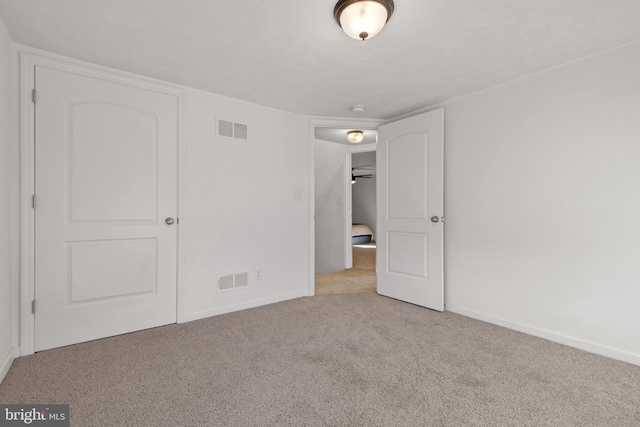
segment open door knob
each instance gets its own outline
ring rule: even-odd
[[[433,216],[430,218],[431,222],[436,223],[440,222],[439,221],[439,217],[437,216]]]
[[[166,218],[165,221],[166,224],[169,225],[173,225],[174,223],[174,219],[172,218]]]

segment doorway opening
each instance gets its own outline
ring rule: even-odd
[[[375,246],[376,210],[376,192],[375,163],[377,140],[377,133],[375,129],[365,131],[365,139],[362,144],[355,145],[347,142],[346,133],[354,127],[335,128],[317,127],[314,130],[314,184],[315,202],[314,213],[315,257],[314,294],[327,294],[376,292]]]
[[[444,311],[444,184],[444,109],[437,109],[369,128],[377,130],[376,147],[376,196],[377,212],[376,227],[378,235],[374,238],[378,255],[376,261],[376,293],[410,303],[440,311]],[[310,172],[310,193],[315,195],[310,200],[310,283],[309,290],[311,295],[316,293],[316,274],[323,273],[316,266],[316,249],[321,242],[316,241],[316,237],[324,238],[324,231],[318,217],[321,205],[316,209],[313,202],[323,194],[315,191],[314,173]],[[317,163],[314,159],[317,127],[335,127],[330,119],[311,119],[311,134],[310,167],[312,171]],[[344,269],[352,269],[352,252],[338,245],[337,249],[344,257]],[[342,165],[343,174],[351,178],[351,156],[345,156],[345,161]],[[348,219],[341,223],[343,230],[353,224],[346,208],[343,217]],[[352,199],[343,196],[339,199],[343,204],[350,203]],[[359,148],[351,152],[373,151],[367,147]],[[345,120],[343,124],[354,129],[353,124]],[[345,239],[349,236],[350,231],[343,231]],[[351,190],[347,188],[343,194],[348,194]]]

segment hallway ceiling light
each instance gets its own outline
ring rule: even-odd
[[[352,130],[347,132],[347,140],[351,143],[356,144],[362,142],[364,138],[364,134],[363,131],[359,130]]]
[[[393,0],[339,0],[334,9],[334,18],[346,34],[350,37],[359,40],[365,40],[373,37],[379,33],[391,16],[394,10],[394,4]]]

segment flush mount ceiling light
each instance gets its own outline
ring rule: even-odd
[[[394,4],[393,0],[339,0],[334,9],[334,18],[347,35],[358,40],[365,40],[373,37],[379,33],[391,16],[394,10]]]
[[[359,130],[352,130],[347,132],[347,140],[351,143],[357,144],[358,143],[362,142],[364,138],[364,134],[363,131]]]

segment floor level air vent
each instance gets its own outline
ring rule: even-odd
[[[222,275],[218,277],[217,287],[218,291],[226,291],[236,289],[244,288],[248,287],[249,283],[249,272],[241,272],[237,273]]]
[[[246,124],[223,119],[217,119],[216,124],[216,133],[218,137],[233,139],[241,141],[248,141],[248,125]]]

